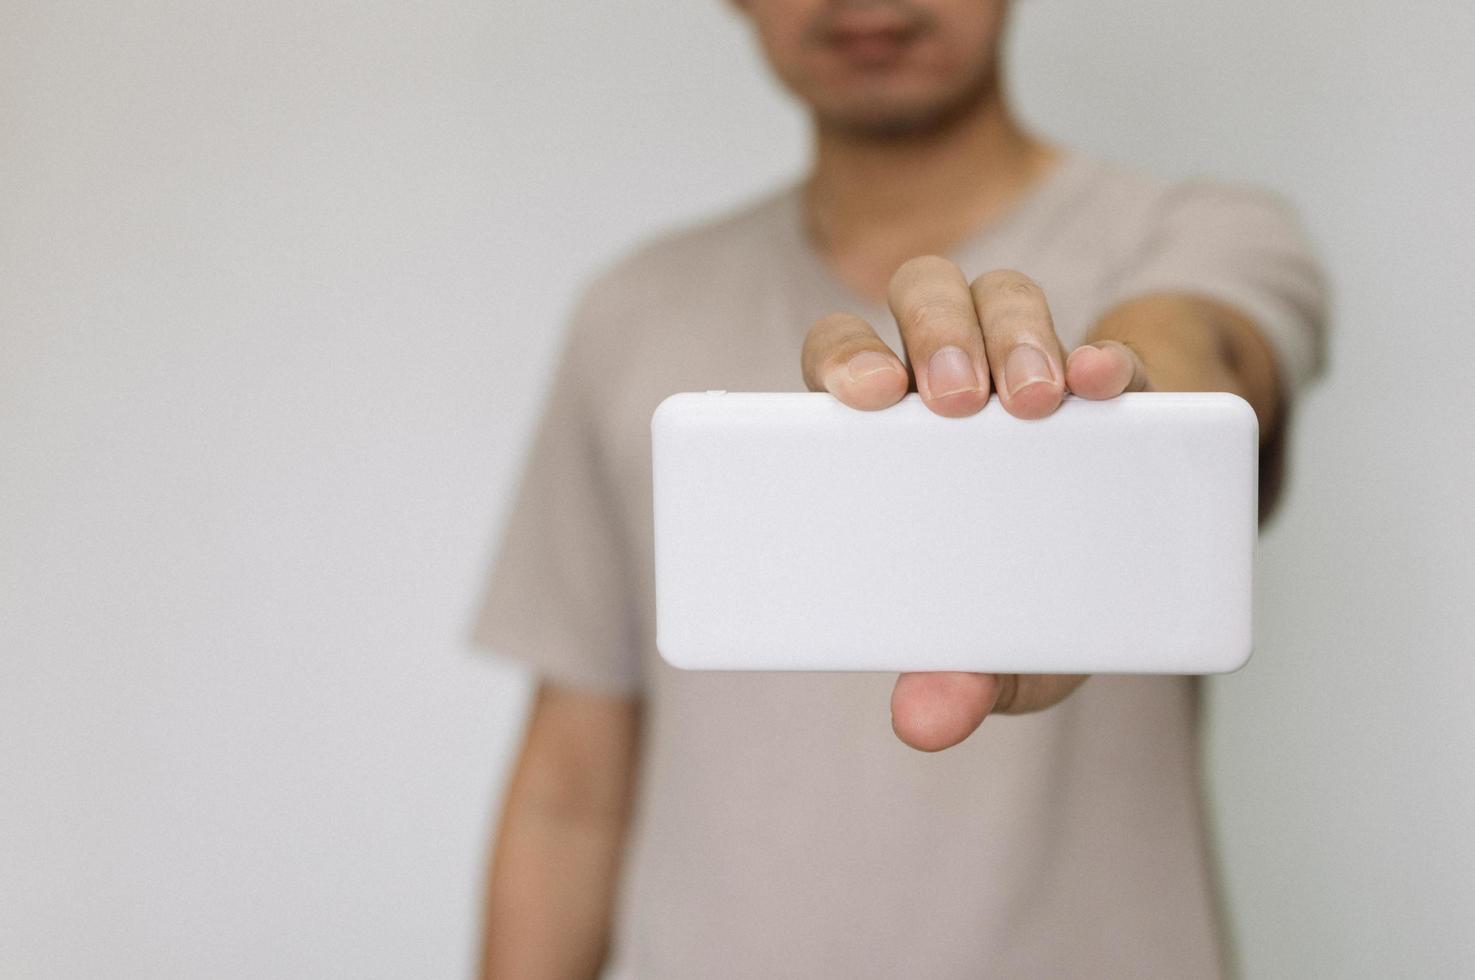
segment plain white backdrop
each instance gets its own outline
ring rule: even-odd
[[[0,975],[7,977],[455,977],[469,972],[488,820],[522,721],[526,679],[468,648],[466,628],[570,301],[588,273],[649,231],[735,202],[803,168],[804,121],[767,80],[738,20],[722,3],[134,3],[0,2]],[[1338,294],[1331,374],[1299,413],[1288,502],[1261,546],[1257,658],[1210,689],[1211,787],[1243,967],[1251,978],[1475,975],[1475,611],[1475,426],[1471,426],[1475,112],[1475,8],[1457,1],[1403,4],[1029,0],[1019,5],[1010,74],[1028,118],[1046,133],[1117,161],[1173,175],[1210,174],[1267,183],[1297,201],[1329,264]]]

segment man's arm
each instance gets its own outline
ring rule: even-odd
[[[596,977],[603,963],[609,938],[612,910],[632,800],[639,732],[639,701],[587,694],[544,684],[536,694],[524,742],[508,788],[491,858],[481,973],[488,980],[534,980]]]
[[[1184,294],[1160,294],[1127,301],[1105,314],[1087,336],[1088,345],[1110,340],[1122,343],[1137,352],[1154,389],[1166,391],[1227,391],[1243,397],[1253,407],[1259,420],[1261,445],[1271,440],[1282,422],[1282,401],[1273,353],[1256,325],[1237,310],[1215,301]]]
[[[1067,392],[1090,399],[1110,399],[1127,392],[1148,390],[1229,391],[1246,399],[1258,414],[1262,446],[1276,434],[1284,412],[1272,353],[1253,322],[1230,306],[1187,294],[1159,293],[1121,303],[1093,326],[1084,345],[1067,354],[1057,335],[1044,293],[1031,278],[1013,270],[992,271],[969,283],[953,262],[930,255],[905,262],[890,282],[889,297],[912,371],[886,346],[869,323],[847,313],[824,317],[811,328],[802,353],[803,376],[810,389],[828,391],[850,407],[872,411],[896,403],[912,383],[930,410],[945,416],[967,416],[983,409],[996,389],[1003,409],[1020,418],[1037,419],[1053,413]],[[900,675],[891,702],[893,730],[910,746],[931,752],[965,740],[990,713],[1025,713],[1050,707],[1067,697],[1086,679],[1078,676],[937,672]]]

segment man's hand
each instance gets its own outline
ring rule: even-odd
[[[849,314],[828,315],[811,327],[802,352],[803,375],[810,390],[830,392],[850,407],[871,411],[893,405],[913,386],[928,407],[941,416],[962,417],[981,411],[995,389],[1004,409],[1019,418],[1040,419],[1054,412],[1067,391],[1090,399],[1108,399],[1130,391],[1153,390],[1148,371],[1167,390],[1228,390],[1246,397],[1259,413],[1263,438],[1278,400],[1270,352],[1252,324],[1235,310],[1190,296],[1160,295],[1122,304],[1094,326],[1088,343],[1067,354],[1057,335],[1043,290],[1024,273],[1006,270],[987,273],[969,284],[958,267],[946,259],[930,256],[906,261],[891,279],[888,297],[913,373],[864,320]],[[989,713],[1022,713],[1045,709],[1063,700],[1086,679],[1081,676],[941,672],[901,674],[890,702],[895,734],[914,748],[934,752],[967,739]]]

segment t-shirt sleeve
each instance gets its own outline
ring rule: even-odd
[[[471,635],[477,646],[528,665],[540,678],[570,687],[610,694],[634,694],[642,682],[634,628],[636,603],[628,542],[610,469],[610,455],[599,425],[597,389],[591,389],[598,355],[588,337],[597,303],[592,291],[583,300],[568,329]]]
[[[1327,300],[1322,272],[1313,252],[1291,209],[1275,195],[1249,188],[1197,180],[1180,185],[1165,194],[1141,252],[1124,270],[1114,291],[1113,303],[1150,293],[1179,292],[1198,294],[1232,306],[1254,321],[1272,349],[1284,391],[1293,396],[1323,370],[1325,364]]]

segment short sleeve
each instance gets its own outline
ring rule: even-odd
[[[569,326],[473,629],[475,645],[526,664],[541,678],[575,688],[613,694],[634,693],[641,683],[634,627],[636,602],[627,537],[609,469],[610,453],[602,438],[595,409],[598,400],[589,383],[596,373],[585,364],[598,356],[587,339],[595,303],[592,292],[585,297]]]
[[[1180,185],[1167,192],[1153,220],[1141,252],[1123,271],[1113,292],[1113,303],[1150,293],[1185,292],[1209,297],[1239,310],[1255,322],[1273,350],[1284,391],[1294,395],[1323,370],[1325,364],[1327,301],[1322,271],[1305,236],[1290,208],[1273,194],[1237,186],[1197,181]]]

